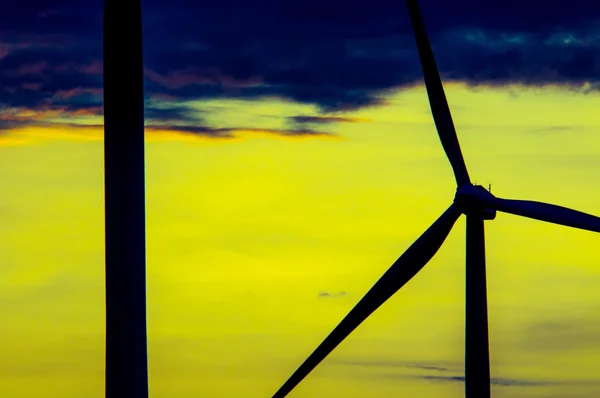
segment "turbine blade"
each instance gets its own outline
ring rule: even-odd
[[[486,278],[484,221],[482,217],[477,215],[467,215],[466,242],[466,325],[465,348],[465,398],[490,398],[490,377],[489,354]]]
[[[416,0],[407,0],[407,3],[418,50],[427,92],[434,121],[443,147],[454,171],[456,181],[458,186],[471,184],[454,126],[449,108],[442,84],[422,18],[422,16]]]
[[[440,248],[461,213],[457,206],[452,204],[406,251],[389,269],[331,333],[273,396],[273,398],[284,398],[299,383],[336,347],[357,327],[372,313],[421,270]]]
[[[496,210],[552,223],[596,232],[600,232],[600,218],[586,213],[559,206],[540,202],[521,200],[513,200],[498,198],[484,201]]]

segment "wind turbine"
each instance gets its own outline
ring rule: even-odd
[[[319,346],[272,397],[283,398],[299,383],[361,323],[422,269],[440,248],[456,221],[462,214],[466,214],[466,323],[465,366],[465,394],[467,398],[490,398],[490,382],[485,259],[484,220],[494,220],[498,211],[600,233],[600,218],[563,207],[539,202],[503,199],[494,196],[482,186],[472,184],[463,158],[440,78],[418,5],[416,0],[406,0],[415,37],[433,118],[443,147],[453,169],[457,184],[457,188],[453,203],[398,259]]]
[[[104,33],[103,48],[104,107],[105,205],[106,303],[106,353],[105,390],[106,398],[148,398],[145,268],[145,214],[143,80],[141,7],[140,0],[104,0]]]

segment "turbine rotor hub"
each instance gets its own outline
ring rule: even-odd
[[[480,185],[464,185],[457,188],[454,201],[459,207],[462,213],[466,215],[477,215],[482,216],[484,220],[493,220],[496,216],[496,210],[487,206],[488,202],[495,197],[486,189]]]

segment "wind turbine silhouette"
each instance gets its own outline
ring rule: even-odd
[[[361,323],[422,269],[440,248],[460,215],[466,214],[466,323],[465,366],[465,394],[467,398],[490,398],[490,379],[487,310],[484,229],[484,220],[494,220],[498,211],[548,222],[596,232],[600,232],[600,218],[567,208],[540,202],[502,199],[494,196],[482,186],[472,184],[464,161],[440,78],[418,5],[416,0],[406,0],[417,46],[433,118],[443,147],[453,169],[457,185],[454,202],[406,251],[388,270],[319,346],[272,397],[283,398],[299,383]]]
[[[144,112],[141,7],[141,0],[104,0],[103,76],[104,92],[105,227],[106,285],[106,349],[105,398],[148,398],[147,338],[146,327],[145,232],[144,129]]]

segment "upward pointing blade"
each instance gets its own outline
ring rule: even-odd
[[[299,383],[334,349],[357,327],[372,313],[421,270],[440,248],[461,213],[456,205],[452,204],[434,223],[428,230],[424,232],[390,268],[332,332],[275,394],[272,398],[283,398]]]
[[[431,109],[436,127],[443,147],[454,171],[456,181],[458,186],[471,184],[454,126],[449,108],[431,47],[426,32],[420,11],[416,0],[407,0],[409,12],[414,32]]]

